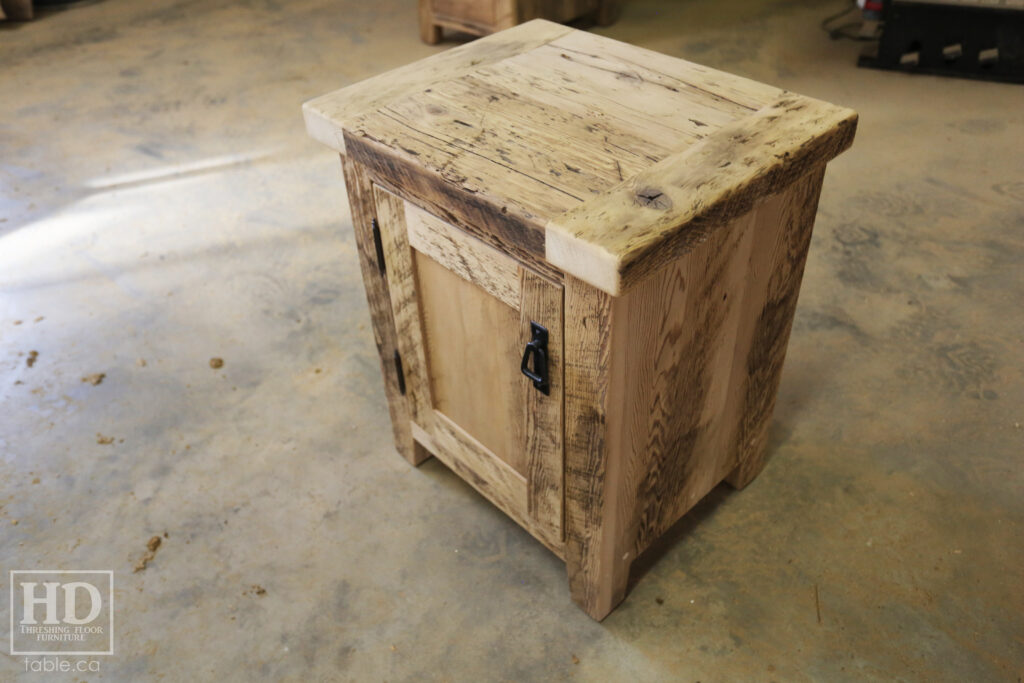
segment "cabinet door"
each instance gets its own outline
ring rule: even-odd
[[[400,360],[415,439],[555,552],[561,554],[563,482],[562,349],[563,305],[562,287],[479,240],[377,186],[374,191],[381,245],[397,331]],[[534,323],[546,329],[547,394],[520,371],[525,349],[535,335]],[[527,369],[537,370],[537,359],[532,351]]]

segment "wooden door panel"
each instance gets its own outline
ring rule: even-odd
[[[509,395],[520,392],[523,378],[513,360],[520,351],[519,340],[520,315],[518,311],[414,249],[417,285],[434,410],[444,414],[519,473],[525,475],[525,452],[521,446],[525,416],[521,404],[509,400]]]
[[[515,260],[377,186],[374,191],[385,262],[415,439],[560,556],[563,543],[563,341],[562,286],[522,266]],[[521,354],[531,335],[532,321],[548,329],[549,395],[538,391],[519,369]]]

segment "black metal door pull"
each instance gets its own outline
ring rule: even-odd
[[[545,327],[531,321],[531,341],[526,344],[521,364],[521,373],[533,381],[533,386],[546,395],[550,395],[550,387],[548,373],[548,357],[547,353],[548,331]],[[533,367],[532,372],[529,365],[532,357]]]

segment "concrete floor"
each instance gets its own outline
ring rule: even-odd
[[[105,0],[0,29],[0,570],[114,569],[117,649],[96,674],[60,680],[269,680],[1019,681],[1024,671],[1024,97],[1021,87],[855,69],[856,44],[829,41],[817,24],[841,2],[723,0],[637,1],[606,34],[856,108],[862,116],[858,141],[829,168],[776,415],[769,467],[741,494],[717,488],[639,568],[631,596],[602,624],[591,621],[569,601],[563,564],[437,462],[413,470],[395,455],[337,158],[304,137],[301,101],[450,46],[419,43],[412,0]],[[152,534],[169,534],[146,571],[131,572]],[[0,680],[27,678],[21,658],[0,658]],[[99,386],[80,381],[94,372],[107,374]]]

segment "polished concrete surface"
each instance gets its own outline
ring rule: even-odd
[[[862,117],[856,146],[830,165],[778,404],[768,467],[745,492],[715,489],[635,571],[633,593],[604,623],[594,623],[570,602],[563,564],[437,462],[413,470],[395,454],[337,157],[304,136],[299,105],[308,98],[451,46],[419,43],[412,0],[151,0],[105,0],[42,15],[34,22],[0,29],[0,570],[38,568],[115,570],[115,655],[102,658],[102,672],[59,680],[834,681],[1018,681],[1024,673],[1024,92],[1017,86],[857,70],[858,44],[830,41],[817,26],[841,2],[702,0],[633,2],[608,35],[856,108]],[[21,657],[0,657],[0,680],[31,680]],[[168,534],[145,570],[133,572],[152,535]]]

